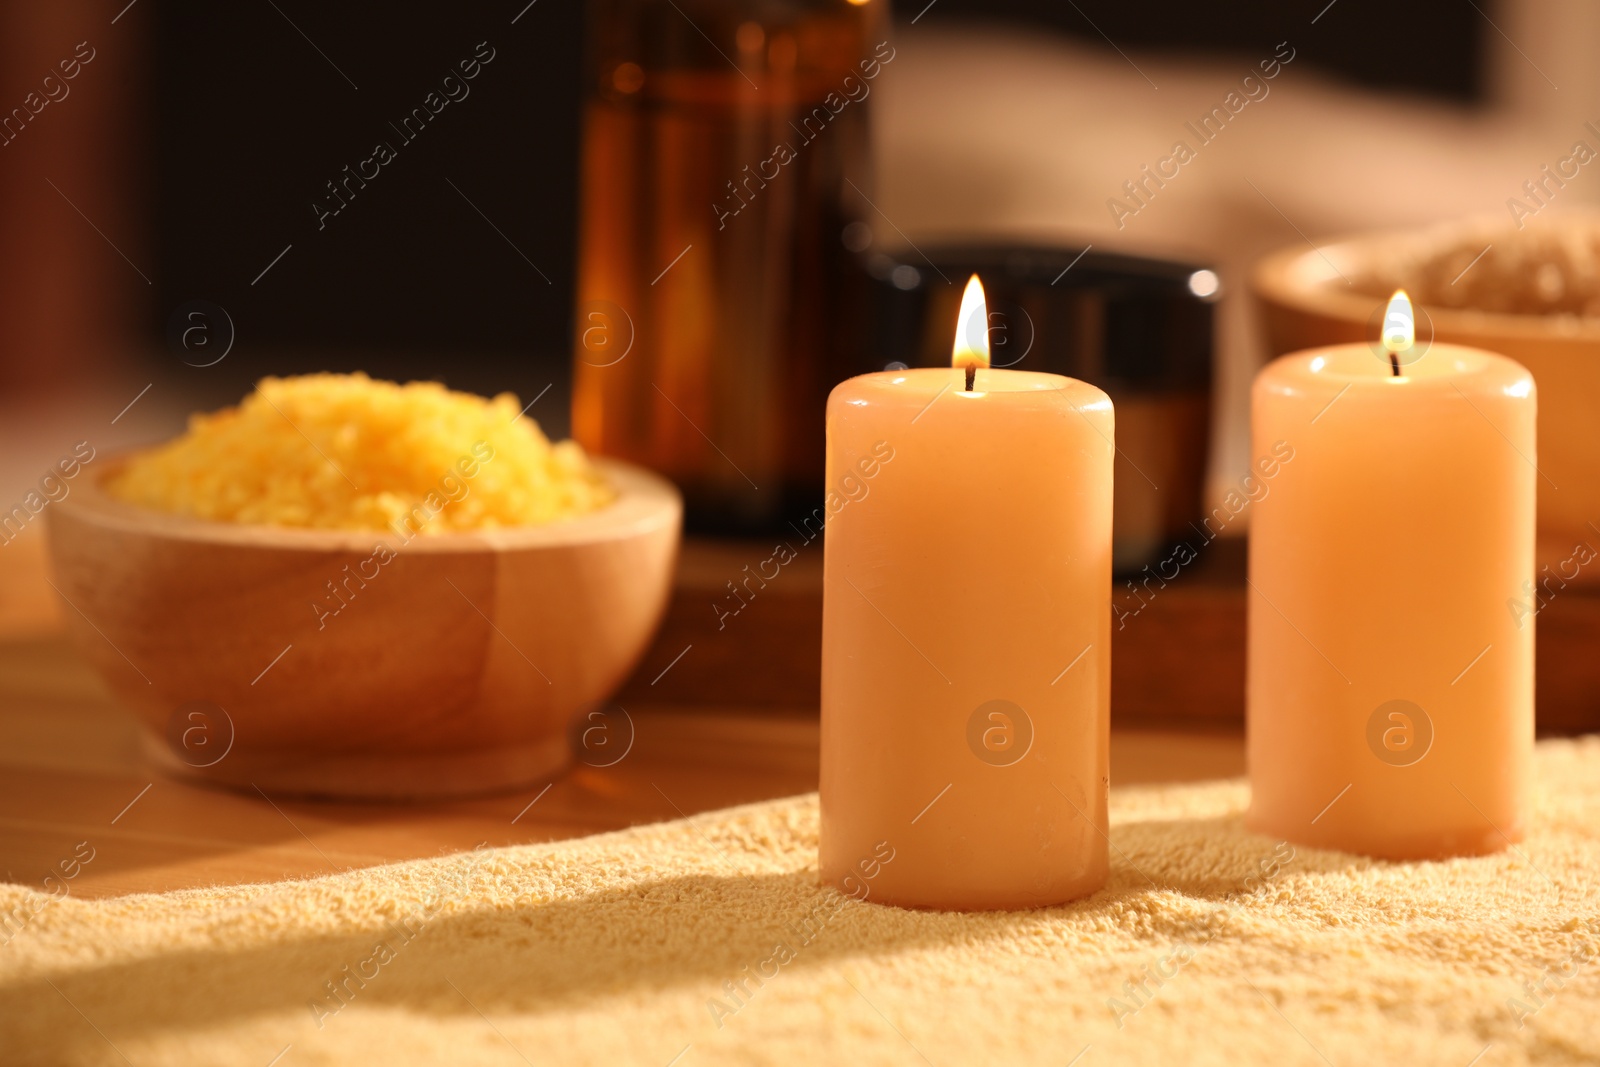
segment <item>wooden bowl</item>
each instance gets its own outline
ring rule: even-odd
[[[1424,338],[1426,321],[1431,319],[1434,340],[1473,346],[1504,354],[1524,365],[1534,376],[1538,392],[1538,522],[1542,560],[1570,555],[1575,541],[1591,541],[1598,533],[1589,523],[1600,522],[1600,417],[1600,326],[1595,320],[1495,313],[1427,306],[1419,310],[1418,336]],[[1271,356],[1329,344],[1370,341],[1376,337],[1374,311],[1380,312],[1387,297],[1354,291],[1339,275],[1354,277],[1367,265],[1421,237],[1414,233],[1379,233],[1319,246],[1290,248],[1267,257],[1256,266],[1253,278]]]
[[[152,511],[113,499],[100,486],[122,463],[113,457],[47,511],[55,578],[76,643],[120,698],[145,723],[147,748],[166,768],[227,785],[276,793],[367,798],[440,797],[527,786],[558,773],[571,759],[575,720],[609,696],[635,667],[665,610],[678,545],[682,509],[678,490],[657,476],[623,463],[597,461],[620,495],[612,505],[584,517],[544,526],[418,536],[217,523]],[[631,722],[603,720],[615,750],[631,742]]]

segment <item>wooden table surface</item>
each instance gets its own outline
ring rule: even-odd
[[[480,843],[506,845],[568,838],[816,789],[818,768],[818,722],[815,707],[742,706],[721,691],[691,705],[681,687],[651,695],[648,683],[672,649],[659,643],[623,696],[636,730],[628,756],[606,769],[582,766],[529,790],[444,803],[401,805],[320,802],[219,790],[168,777],[142,759],[135,720],[118,709],[105,688],[61,635],[59,609],[46,582],[42,538],[32,530],[0,549],[0,871],[8,882],[36,885],[83,841],[94,847],[94,859],[72,883],[72,893],[87,897],[297,878],[471,849]],[[1115,783],[1193,780],[1243,773],[1243,739],[1237,731],[1119,730],[1112,733],[1112,775]],[[739,551],[690,545],[680,569],[680,584],[693,587]]]

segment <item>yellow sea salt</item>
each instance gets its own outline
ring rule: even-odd
[[[238,407],[191,416],[185,435],[133,458],[106,486],[115,497],[144,507],[217,521],[303,527],[433,533],[540,524],[578,516],[610,503],[615,493],[575,442],[550,443],[510,392],[489,399],[449,390],[436,382],[392,383],[357,373],[263,379]]]

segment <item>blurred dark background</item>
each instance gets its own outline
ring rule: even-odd
[[[1176,0],[1124,3],[1113,0],[924,0],[912,0],[896,8],[900,22],[991,21],[1043,28],[1110,48],[1108,38],[1124,49],[1159,50],[1197,54],[1254,56],[1255,52],[1282,39],[1292,39],[1302,61],[1354,83],[1374,88],[1413,91],[1468,102],[1479,102],[1485,93],[1484,34],[1493,30],[1472,4],[1433,0],[1397,3],[1380,0],[1234,0],[1224,3],[1186,3]],[[1314,19],[1315,33],[1306,32]]]
[[[7,3],[0,18],[0,100],[17,104],[79,40],[97,50],[64,99],[0,152],[0,190],[16,208],[5,236],[0,380],[10,385],[68,386],[99,369],[138,377],[175,375],[191,384],[198,402],[217,403],[242,395],[261,374],[361,368],[390,377],[442,377],[454,386],[488,392],[510,388],[528,398],[552,386],[540,420],[564,433],[572,319],[584,9],[576,0],[464,0],[449,5],[406,0],[380,5],[322,5],[276,0],[220,5],[191,0],[76,2],[40,9]],[[1101,49],[1249,61],[1290,37],[1305,63],[1353,84],[1420,93],[1470,106],[1484,98],[1487,19],[1470,4],[1444,0],[1398,5],[1371,0],[1202,4],[1160,0],[1131,5],[1101,0],[914,0],[895,9],[900,36],[966,24],[1041,28]],[[176,315],[197,299],[224,310],[237,335],[229,358],[199,374],[171,344]],[[481,46],[495,57],[409,142],[394,128]],[[397,152],[336,214],[320,220],[314,207],[383,141]]]
[[[242,393],[262,374],[361,368],[394,377],[444,377],[454,386],[484,391],[510,388],[530,397],[552,382],[565,389],[571,324],[583,8],[572,0],[436,3],[406,0],[381,6],[312,6],[293,0],[225,5],[165,0],[131,10],[116,29],[149,34],[151,82],[148,113],[154,281],[142,328],[152,345],[163,345],[175,310],[197,298],[225,308],[238,331],[237,349],[204,380],[222,396]],[[1370,0],[1338,0],[1318,21],[1314,37],[1300,32],[1312,5],[1271,3],[1193,4],[1169,0],[1133,5],[1097,0],[940,0],[896,9],[902,27],[984,21],[1036,26],[1104,46],[1101,30],[1121,46],[1250,55],[1292,35],[1304,61],[1362,85],[1429,92],[1468,102],[1480,98],[1483,19],[1467,4],[1434,2],[1398,6]],[[393,128],[484,41],[496,57],[409,143]],[[394,144],[398,156],[320,225],[313,201],[335,204],[326,187],[367,158],[378,140]],[[552,404],[543,421],[564,423]]]
[[[581,5],[574,3],[400,3],[339,7],[267,2],[233,5],[167,0],[149,11],[152,58],[153,231],[157,236],[157,286],[144,326],[153,341],[164,341],[173,309],[198,298],[225,308],[238,330],[238,348],[216,376],[241,394],[259,374],[357,368],[392,377],[446,377],[452,385],[486,392],[509,388],[529,397],[566,372],[574,252]],[[363,183],[359,169],[382,141],[396,156]],[[469,81],[457,67],[492,55]],[[400,128],[417,107],[431,117],[423,124]]]

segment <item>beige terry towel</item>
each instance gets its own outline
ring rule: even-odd
[[[31,917],[0,951],[0,1064],[107,1064],[601,1064],[1073,1064],[1474,1064],[1597,1062],[1600,1035],[1600,738],[1539,745],[1537,831],[1527,843],[1494,857],[1429,864],[1390,864],[1284,845],[1243,830],[1244,784],[1232,782],[1112,792],[1112,881],[1102,893],[1074,905],[1031,912],[969,915],[914,913],[852,901],[816,885],[817,805],[813,794],[573,842],[486,851],[296,883],[39,905],[38,893],[0,888],[3,909]]]

